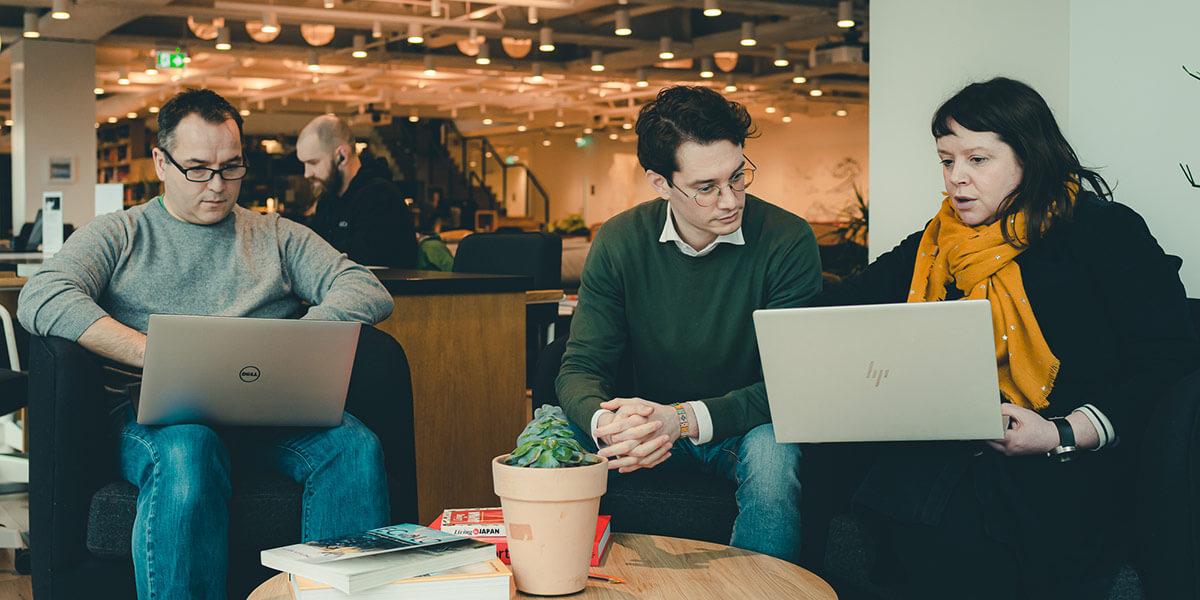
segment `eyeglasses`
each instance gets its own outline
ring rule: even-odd
[[[240,180],[246,176],[248,171],[248,166],[245,162],[244,157],[241,164],[227,166],[220,169],[213,169],[201,166],[186,168],[179,164],[167,150],[159,148],[167,158],[185,177],[190,182],[206,182],[210,181],[219,174],[222,179],[226,181]]]
[[[715,183],[705,185],[689,196],[683,188],[676,187],[668,180],[668,186],[679,191],[690,198],[700,207],[710,207],[717,202],[722,185]],[[725,183],[733,193],[741,193],[752,184],[757,167],[748,157],[742,156],[749,165],[736,173]]]

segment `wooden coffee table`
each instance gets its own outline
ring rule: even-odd
[[[595,572],[622,578],[627,582],[621,585],[592,579],[582,593],[566,597],[575,600],[629,600],[634,599],[727,600],[731,598],[785,598],[799,600],[833,600],[838,597],[827,583],[809,571],[785,561],[750,551],[712,543],[660,536],[615,533],[612,546],[600,567],[592,568]],[[248,600],[287,600],[291,598],[286,574],[280,574],[263,583],[250,595]],[[520,598],[539,598],[519,593]]]

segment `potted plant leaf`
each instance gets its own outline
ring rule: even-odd
[[[492,460],[495,493],[501,498],[513,573],[517,588],[526,593],[541,595],[562,595],[581,591],[586,585],[601,496],[605,493],[607,482],[607,459],[588,452],[575,440],[567,418],[560,407],[545,405],[535,411],[535,417],[518,436],[516,449]]]

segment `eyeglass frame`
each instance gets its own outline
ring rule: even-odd
[[[169,151],[161,147],[157,147],[174,167],[178,169],[184,176],[187,181],[197,183],[208,183],[219,174],[222,181],[237,181],[245,178],[248,174],[248,162],[243,154],[241,158],[241,164],[227,166],[220,169],[214,169],[202,166],[190,167],[185,168],[173,158]],[[189,171],[208,171],[209,175],[206,179],[200,180],[194,180],[189,177]],[[241,168],[247,171],[238,177],[226,177],[225,172],[229,170]]]
[[[719,200],[720,191],[722,187],[728,187],[732,193],[744,193],[754,179],[753,173],[757,172],[757,167],[752,160],[743,154],[743,159],[751,166],[747,169],[744,164],[742,170],[743,174],[747,171],[751,172],[750,182],[743,185],[741,190],[735,190],[728,181],[722,184],[717,184],[717,197]],[[707,208],[714,206],[716,202],[706,205],[699,202],[698,197],[700,193],[698,191],[690,196],[687,195],[683,188],[674,185],[670,179],[666,178],[667,187],[680,191],[685,197],[689,197],[698,207]]]

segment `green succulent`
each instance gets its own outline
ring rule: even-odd
[[[600,459],[597,455],[587,452],[574,437],[566,415],[559,406],[544,405],[535,411],[535,417],[526,427],[518,437],[516,447],[505,462],[506,465],[536,468],[553,468],[589,465],[599,463]]]

